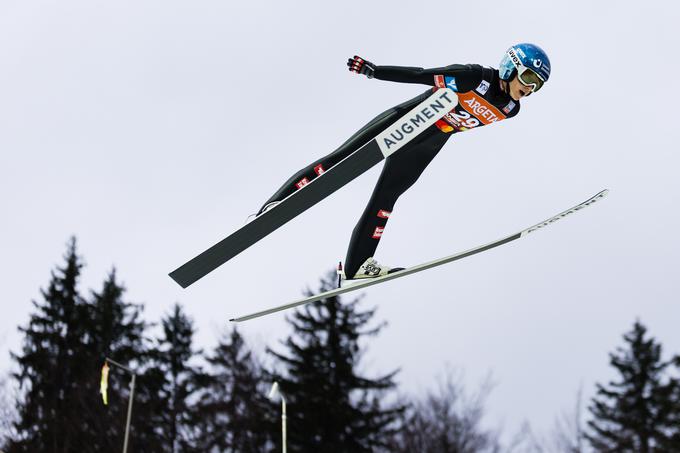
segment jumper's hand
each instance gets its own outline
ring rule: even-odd
[[[366,75],[369,79],[374,77],[375,68],[374,64],[365,60],[360,57],[355,55],[353,58],[348,59],[347,65],[350,71],[355,73],[360,74]]]

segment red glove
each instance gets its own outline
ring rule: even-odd
[[[360,57],[355,55],[353,58],[348,59],[347,65],[349,69],[349,71],[365,75],[369,78],[373,78],[375,70],[375,65],[372,63],[365,60]]]

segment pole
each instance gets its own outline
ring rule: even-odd
[[[282,452],[287,453],[287,424],[286,407],[286,403],[285,398],[281,394],[282,406]]]
[[[127,451],[129,440],[129,433],[131,421],[132,408],[134,399],[135,386],[136,380],[136,374],[129,368],[109,358],[106,358],[106,361],[119,368],[131,374],[130,388],[130,392],[128,404],[126,424],[124,439],[123,453],[127,453]]]
[[[284,396],[279,390],[279,385],[277,381],[274,381],[270,390],[268,397],[273,402],[277,396],[281,399],[282,410],[282,414],[281,418],[282,422],[282,452],[285,453],[287,452],[287,426],[286,401]]]
[[[129,434],[131,419],[132,408],[134,396],[136,376],[136,374],[132,374],[130,385],[130,393],[127,412],[127,416],[124,441],[123,453],[127,453]]]

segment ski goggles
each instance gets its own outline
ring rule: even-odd
[[[518,80],[525,86],[531,88],[531,92],[537,92],[543,86],[544,82],[537,73],[530,69],[523,66],[518,67]]]

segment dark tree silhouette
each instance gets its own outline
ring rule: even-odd
[[[294,452],[324,451],[361,453],[387,447],[394,432],[397,417],[404,409],[400,406],[385,406],[380,399],[396,387],[393,378],[397,371],[373,379],[362,375],[358,372],[362,353],[359,341],[364,337],[377,335],[384,325],[368,327],[376,310],[358,311],[358,299],[344,304],[337,296],[308,305],[297,311],[287,319],[294,331],[284,343],[287,352],[270,351],[284,370],[274,374],[288,402],[289,451]],[[318,291],[325,291],[335,287],[335,274],[331,273],[322,281]]]
[[[109,382],[109,406],[103,406],[99,392],[100,370],[106,356],[136,369],[145,362],[147,354],[144,333],[147,326],[141,319],[142,307],[123,300],[125,288],[119,283],[115,269],[109,273],[100,291],[92,291],[84,307],[86,315],[82,328],[86,352],[80,355],[77,360],[85,365],[87,373],[79,384],[80,392],[77,400],[82,426],[79,436],[87,451],[104,451],[114,445],[122,446],[129,393],[128,384],[129,376],[113,368]],[[146,436],[132,436],[132,445],[149,448],[157,444],[157,439]],[[152,428],[145,424],[147,417],[139,417],[134,426],[142,433],[154,432]],[[143,413],[144,409],[141,404],[137,404],[134,414]],[[136,399],[140,400],[139,395],[144,393],[145,388],[138,386]]]
[[[19,368],[14,377],[20,386],[15,434],[7,446],[8,452],[101,452],[122,445],[128,394],[127,388],[128,376],[118,376],[114,370],[110,380],[109,405],[103,406],[99,393],[100,370],[106,356],[135,368],[143,369],[148,354],[143,336],[147,325],[140,320],[141,307],[123,301],[124,288],[117,282],[115,269],[109,274],[100,292],[92,292],[89,301],[79,294],[78,282],[83,264],[76,250],[76,240],[72,239],[68,245],[64,266],[56,269],[46,290],[41,291],[43,302],[34,302],[35,312],[31,315],[27,326],[19,328],[24,335],[22,352],[12,355]],[[158,451],[158,436],[150,422],[149,414],[158,411],[157,398],[150,398],[146,391],[147,386],[138,386],[130,447],[144,451]]]
[[[87,373],[83,363],[75,359],[85,351],[83,322],[86,318],[85,304],[78,293],[78,285],[82,264],[76,250],[76,241],[74,237],[68,244],[64,266],[56,269],[46,290],[42,290],[42,302],[33,302],[35,310],[26,326],[19,329],[24,335],[22,351],[12,355],[18,366],[18,371],[14,376],[24,392],[18,406],[17,436],[8,447],[9,452],[34,452],[38,451],[67,452],[80,447],[78,434],[82,426],[73,422],[78,416],[77,412],[78,384]]]
[[[203,377],[201,396],[197,404],[198,420],[196,427],[200,434],[197,445],[201,451],[239,452],[248,453],[270,451],[273,445],[271,438],[274,430],[275,415],[272,411],[271,403],[266,399],[267,383],[260,364],[247,347],[243,338],[235,328],[230,332],[224,334],[213,353],[206,358],[210,366],[209,373]]]
[[[680,380],[669,375],[671,363],[678,360],[677,356],[669,361],[662,360],[662,346],[652,338],[647,337],[647,329],[637,320],[631,331],[624,335],[625,347],[619,347],[615,353],[610,354],[610,363],[616,370],[619,378],[606,385],[597,384],[597,394],[592,400],[589,408],[592,418],[588,423],[589,429],[586,436],[591,446],[598,452],[634,452],[639,453],[662,452],[680,452],[680,426],[677,422],[680,414]]]
[[[157,396],[163,407],[153,416],[155,424],[162,438],[162,451],[174,453],[194,449],[191,433],[195,421],[193,415],[193,401],[197,396],[197,384],[201,372],[200,368],[190,363],[192,359],[200,353],[192,348],[194,330],[192,322],[183,311],[179,304],[175,304],[171,313],[162,319],[162,336],[158,339],[157,347],[152,356],[152,367],[158,375],[158,382],[162,382]]]

